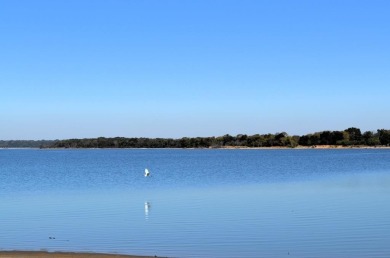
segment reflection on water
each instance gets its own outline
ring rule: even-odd
[[[149,202],[145,202],[144,204],[145,218],[147,221],[149,217],[149,212],[151,205]]]
[[[0,201],[1,216],[0,225],[0,248],[8,250],[17,249],[108,252],[179,257],[382,257],[390,252],[390,220],[390,189],[386,187],[379,187],[373,183],[365,184],[363,175],[358,183],[351,186],[349,178],[340,178],[334,182],[276,183],[272,184],[158,191],[148,194],[149,198],[160,205],[153,209],[153,217],[150,216],[152,202],[143,200],[144,194],[137,191],[61,192],[38,196],[23,195],[17,196],[1,196]],[[388,175],[375,175],[385,181],[390,180]],[[144,216],[140,216],[140,203],[144,204]],[[370,176],[366,176],[368,182],[374,182]]]

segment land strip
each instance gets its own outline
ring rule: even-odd
[[[0,257],[3,258],[147,258],[158,257],[156,256],[144,256],[130,255],[112,254],[90,253],[84,253],[62,252],[56,252],[34,251],[0,251]]]

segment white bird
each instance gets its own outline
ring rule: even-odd
[[[145,171],[145,175],[144,173],[145,177],[148,177],[150,174],[149,170],[146,168]]]

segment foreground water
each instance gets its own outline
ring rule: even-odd
[[[182,257],[390,257],[390,245],[390,150],[165,150],[0,150],[0,250],[82,251],[137,254]],[[151,177],[145,178],[142,173],[146,166],[151,170]]]

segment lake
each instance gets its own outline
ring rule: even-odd
[[[131,149],[48,150],[28,149],[1,149],[0,154],[0,250],[35,250],[99,252],[180,257],[390,257],[390,149],[284,150],[225,150]],[[144,177],[144,168],[150,169],[151,177]]]

